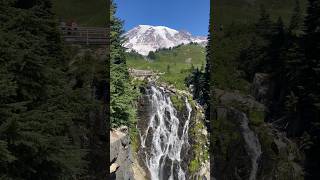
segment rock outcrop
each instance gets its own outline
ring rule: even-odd
[[[217,118],[213,123],[214,170],[213,174],[216,179],[227,180],[231,179],[240,180],[245,180],[252,179],[252,174],[253,164],[257,166],[255,179],[269,180],[292,179],[298,180],[303,179],[303,171],[301,167],[301,160],[303,159],[296,144],[285,137],[285,135],[276,130],[272,125],[265,122],[266,109],[264,105],[254,99],[254,97],[247,95],[243,95],[237,92],[228,92],[220,90],[216,90],[216,97],[218,104],[216,107],[216,114]],[[247,118],[248,124],[246,130],[250,129],[258,139],[260,145],[261,153],[255,164],[253,163],[252,158],[254,153],[251,152],[253,148],[248,148],[248,140],[243,133],[243,118]],[[264,94],[262,90],[259,95]]]
[[[272,80],[271,75],[263,73],[256,73],[254,77],[253,82],[251,88],[251,93],[256,100],[261,103],[267,105],[272,99],[272,95],[274,94],[273,89],[274,91],[274,84]]]
[[[110,156],[111,164],[110,169],[111,179],[118,180],[131,180],[133,179],[132,166],[132,161],[130,143],[130,139],[127,130],[127,128],[123,127],[116,130],[114,130],[110,131]]]
[[[181,161],[180,166],[185,174],[186,179],[209,179],[210,175],[209,166],[210,168],[208,149],[209,148],[208,141],[208,134],[205,129],[203,115],[203,111],[200,106],[196,104],[189,93],[165,86],[157,85],[154,83],[149,83],[140,89],[142,95],[138,102],[138,118],[139,120],[137,125],[140,136],[143,135],[140,139],[140,144],[143,144],[137,153],[137,163],[146,172],[145,175],[146,179],[150,179],[151,176],[148,170],[145,160],[146,159],[145,154],[149,154],[151,150],[152,139],[153,135],[152,128],[148,128],[151,116],[153,111],[152,104],[150,100],[150,94],[149,94],[151,86],[161,87],[163,93],[169,96],[176,111],[175,116],[180,120],[179,125],[177,128],[178,132],[177,135],[181,138],[184,131],[187,118],[190,120],[188,135],[188,142],[182,146],[181,153]],[[170,164],[175,163],[166,158],[167,163],[165,163],[163,176],[163,180],[169,178],[171,169]],[[190,115],[187,107],[186,98],[189,104],[192,110]],[[170,119],[170,113],[166,111],[164,118]],[[155,121],[159,124],[159,118]],[[174,176],[178,176],[177,172]]]

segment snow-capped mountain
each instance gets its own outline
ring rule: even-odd
[[[177,46],[181,44],[188,44],[194,42],[203,45],[207,44],[207,38],[203,36],[193,36],[188,32],[183,31],[179,31],[163,26],[140,25],[130,30],[124,34],[127,40],[123,45],[125,47],[130,51],[134,50],[135,51],[142,55],[147,56],[150,51],[155,51],[161,48],[168,48]]]

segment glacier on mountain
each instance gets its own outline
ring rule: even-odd
[[[126,39],[123,45],[129,51],[135,51],[142,55],[147,56],[150,51],[155,51],[162,48],[171,48],[183,44],[188,44],[193,42],[204,46],[207,42],[207,38],[204,36],[193,36],[188,32],[183,31],[179,31],[163,26],[140,25],[130,30],[123,35]]]

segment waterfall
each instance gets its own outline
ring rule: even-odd
[[[188,114],[186,118],[180,119],[177,116],[177,112],[172,103],[169,95],[166,93],[164,88],[160,87],[151,86],[147,93],[148,98],[151,103],[151,114],[146,131],[140,135],[141,141],[141,145],[145,150],[145,163],[149,170],[152,180],[171,180],[175,179],[182,180],[186,180],[186,170],[183,169],[182,164],[183,159],[182,157],[186,155],[183,151],[190,146],[188,140],[188,132],[192,109],[186,97],[185,99],[185,103]],[[146,144],[147,138],[151,139],[151,143]],[[152,133],[148,133],[150,130]]]
[[[249,180],[255,180],[257,175],[258,167],[258,161],[262,153],[261,148],[261,146],[258,138],[256,134],[249,128],[248,121],[249,121],[246,115],[247,114],[242,113],[241,123],[242,133],[247,146],[246,145],[247,151],[248,153],[251,158],[251,162],[252,168],[250,174]]]

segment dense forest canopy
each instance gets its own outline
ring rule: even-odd
[[[229,19],[230,25],[222,26],[217,25],[216,31],[215,42],[212,48],[214,51],[213,60],[214,62],[212,80],[216,87],[226,90],[240,90],[241,94],[250,94],[250,85],[257,73],[264,73],[270,75],[272,80],[269,85],[274,87],[273,92],[266,104],[269,110],[267,115],[265,121],[275,124],[279,130],[286,132],[287,136],[299,144],[306,157],[305,164],[305,175],[306,179],[319,178],[319,173],[317,169],[319,168],[319,134],[319,101],[319,85],[320,81],[319,70],[320,57],[318,52],[319,50],[319,22],[320,2],[317,0],[309,0],[308,2],[296,0],[291,2],[287,1],[281,3],[285,4],[289,3],[294,4],[287,7],[282,5],[278,13],[270,5],[274,3],[266,4],[261,3],[256,14],[257,19],[253,18],[251,22],[238,20],[233,21]],[[228,2],[224,2],[228,6],[233,7]],[[218,12],[217,17],[222,13]],[[291,7],[289,12],[288,7]]]
[[[91,53],[87,53],[83,56],[78,56],[78,48],[63,46],[57,27],[57,21],[52,11],[52,2],[48,0],[0,0],[0,73],[1,79],[0,84],[1,88],[0,97],[1,101],[0,110],[0,156],[1,160],[0,167],[0,177],[4,179],[70,179],[86,177],[90,177],[89,173],[94,167],[89,165],[92,152],[88,144],[94,130],[90,124],[90,114],[95,113],[101,109],[101,102],[95,100],[95,96],[92,92],[96,82],[101,81],[103,71],[100,67],[104,67],[105,62],[94,57]]]

